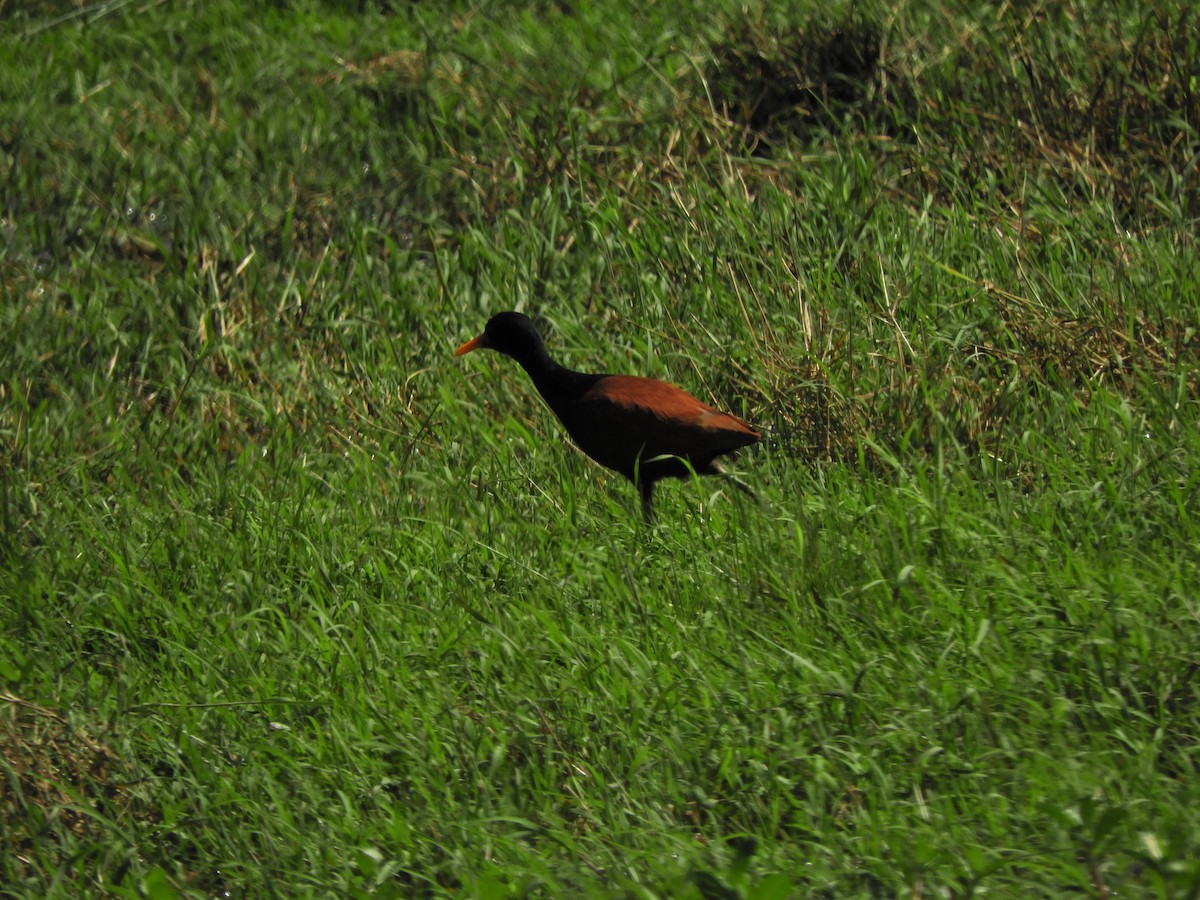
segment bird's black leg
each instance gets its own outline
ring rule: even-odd
[[[733,475],[727,472],[714,460],[710,462],[707,470],[709,474],[717,475],[754,499],[760,502],[757,493],[748,485],[740,479]]]
[[[638,486],[641,496],[642,510],[644,521],[648,524],[652,523],[654,519],[652,504],[653,481],[648,479],[641,479]]]
[[[737,477],[726,472],[722,471],[720,474],[722,478],[755,500],[759,499],[757,493],[748,485]]]

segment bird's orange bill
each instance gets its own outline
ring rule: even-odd
[[[484,346],[483,341],[484,337],[482,334],[477,337],[464,343],[456,349],[454,356],[460,356]]]

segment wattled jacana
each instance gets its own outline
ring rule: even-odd
[[[651,378],[622,375],[590,375],[564,368],[551,359],[530,318],[515,312],[502,312],[490,318],[483,333],[457,348],[456,357],[477,349],[490,349],[512,357],[527,371],[537,389],[580,449],[600,464],[623,475],[639,489],[645,518],[651,519],[651,499],[655,483],[665,477],[685,477],[692,471],[700,475],[725,474],[714,459],[760,440],[760,435],[739,419],[709,406],[677,387]],[[733,479],[734,485],[752,495],[748,487]]]

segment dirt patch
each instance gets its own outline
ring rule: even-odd
[[[121,816],[129,807],[130,798],[126,790],[131,775],[116,753],[85,728],[71,724],[63,714],[7,693],[0,693],[0,835],[0,846],[10,859],[24,864],[28,871],[44,870],[48,848],[52,852],[71,839],[97,838],[104,829],[102,820]]]
[[[789,34],[772,34],[752,23],[741,24],[731,30],[726,40],[715,47],[706,78],[715,110],[744,127],[747,142],[755,153],[764,154],[783,137],[805,137],[815,129],[834,129],[853,117],[868,118],[887,108],[884,99],[885,74],[880,53],[883,32],[876,24],[863,20],[850,20],[832,25],[808,24]]]

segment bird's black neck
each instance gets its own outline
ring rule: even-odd
[[[566,408],[595,384],[602,376],[582,373],[565,368],[551,359],[543,347],[539,347],[534,353],[514,357],[529,375],[535,386],[551,409],[562,419]]]

